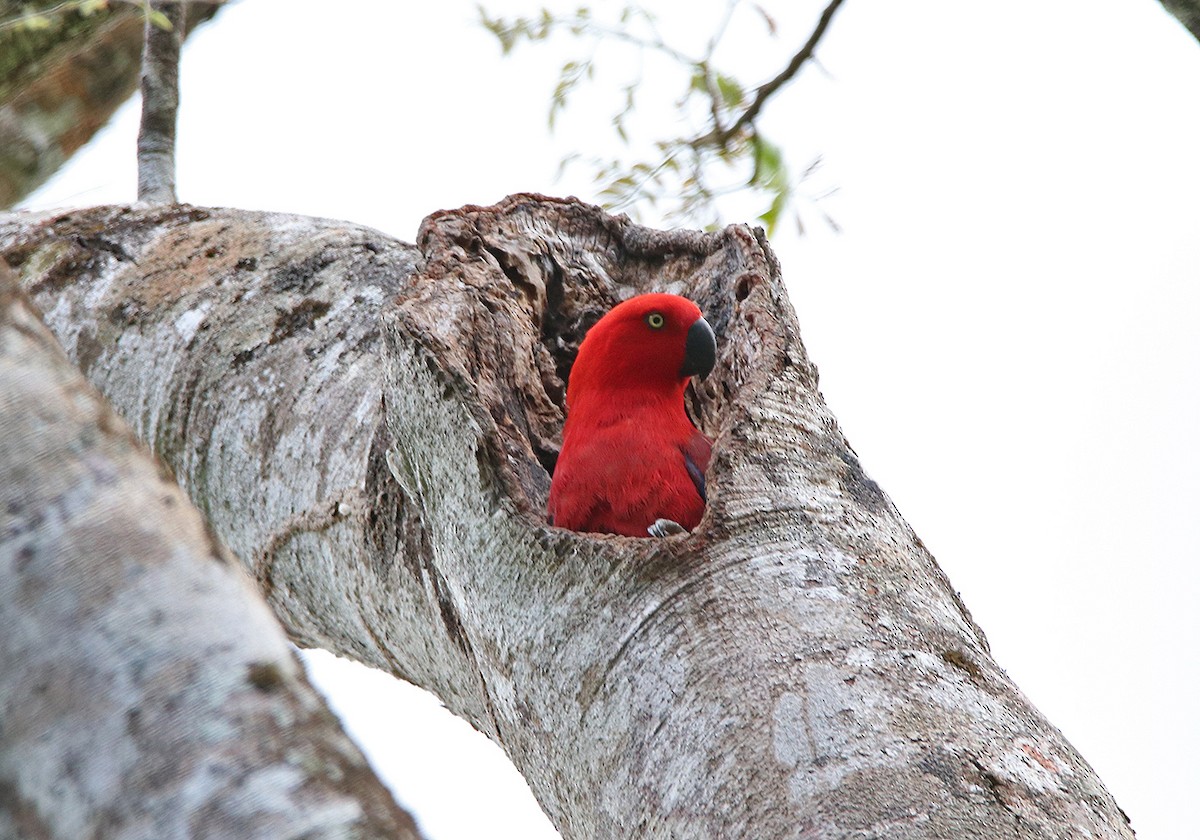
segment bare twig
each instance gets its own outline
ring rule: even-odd
[[[179,101],[178,80],[179,57],[185,18],[185,3],[155,1],[144,6],[146,15],[141,88],[142,96],[142,112],[137,146],[138,168],[138,200],[150,203],[173,203],[177,201],[175,187],[175,150],[176,120]]]
[[[769,98],[796,75],[805,62],[811,59],[833,16],[844,0],[832,0],[823,12],[817,24],[805,45],[793,57],[785,69],[775,77],[759,87],[756,92],[755,98],[734,124],[719,137],[721,146],[746,126],[752,124]]]

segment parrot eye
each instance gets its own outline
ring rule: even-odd
[[[665,323],[665,318],[660,312],[651,312],[646,316],[645,320],[648,326],[656,330],[661,329]]]

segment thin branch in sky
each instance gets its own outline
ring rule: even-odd
[[[185,16],[184,4],[157,1],[145,5],[146,19],[141,86],[142,109],[137,146],[138,174],[138,201],[151,203],[175,203],[175,153],[176,121],[179,101],[178,70]]]
[[[756,92],[755,98],[734,124],[725,134],[725,140],[755,120],[768,99],[779,89],[793,78],[807,61],[813,57],[816,48],[838,8],[844,0],[832,0],[823,12],[807,42],[793,57],[787,66],[775,77],[759,87]]]

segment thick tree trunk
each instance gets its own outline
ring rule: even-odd
[[[221,547],[178,487],[69,362],[4,264],[0,265],[0,627],[0,838],[145,838],[418,837],[413,820],[397,807],[307,681],[281,630],[234,558]]]
[[[565,837],[1131,837],[1126,819],[1089,766],[1010,682],[942,573],[883,492],[866,476],[821,398],[773,257],[760,233],[738,225],[716,234],[650,231],[577,202],[516,195],[496,206],[435,214],[421,228],[418,250],[368,230],[323,221],[227,211],[99,209],[66,217],[16,218],[0,229],[0,246],[77,362],[169,463],[220,534],[251,568],[294,639],[350,656],[427,687],[505,748]],[[706,517],[693,534],[660,540],[589,536],[546,527],[542,510],[557,448],[564,380],[584,330],[618,299],[649,289],[675,291],[698,301],[719,337],[718,368],[690,398],[699,424],[716,438]]]

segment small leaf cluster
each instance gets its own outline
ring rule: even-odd
[[[643,7],[627,4],[612,22],[604,21],[588,6],[563,14],[544,8],[532,16],[507,19],[491,16],[479,6],[480,23],[498,39],[503,53],[510,54],[520,42],[543,42],[562,32],[591,47],[590,53],[564,62],[550,100],[549,119],[551,129],[583,82],[596,78],[596,46],[603,41],[621,41],[642,52],[666,57],[686,73],[687,85],[673,105],[680,124],[689,127],[685,134],[653,141],[654,159],[629,161],[624,155],[603,159],[572,154],[563,159],[561,168],[582,161],[591,165],[602,201],[608,209],[634,211],[639,205],[657,208],[668,221],[687,222],[711,228],[722,224],[717,201],[730,193],[750,192],[766,204],[758,218],[773,233],[795,201],[797,187],[820,167],[820,157],[807,166],[798,178],[791,175],[781,146],[763,133],[757,119],[765,103],[796,73],[796,66],[767,83],[753,88],[717,65],[714,57],[735,12],[748,6],[763,21],[768,38],[778,36],[777,23],[760,5],[731,0],[701,54],[691,55],[663,38],[654,15]],[[630,145],[632,121],[642,83],[640,76],[622,86],[622,105],[612,118],[613,129],[626,148]]]
[[[162,11],[151,6],[148,0],[83,0],[61,0],[63,2],[24,4],[17,14],[9,14],[9,8],[15,4],[7,2],[0,6],[0,33],[13,32],[43,32],[60,28],[70,17],[87,18],[109,10],[112,6],[120,4],[139,7],[145,18],[158,28],[169,31],[173,28],[171,21]]]
[[[19,2],[14,0],[0,0],[0,102],[6,101],[13,92],[21,87],[22,80],[36,74],[44,64],[48,55],[60,45],[95,29],[105,18],[100,14],[108,10],[108,0],[71,0],[67,2]]]

